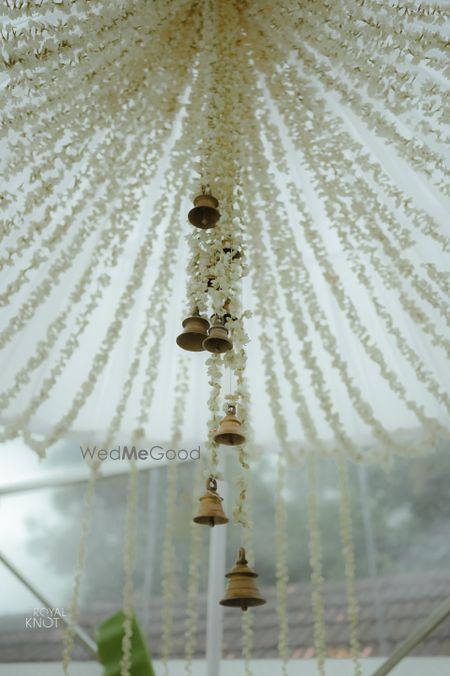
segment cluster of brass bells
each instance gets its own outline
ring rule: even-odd
[[[227,589],[224,597],[220,602],[221,605],[228,607],[240,607],[244,612],[250,607],[262,605],[267,602],[261,596],[255,581],[258,576],[248,565],[245,555],[245,549],[240,547],[238,558],[235,565],[226,575],[229,580]]]
[[[178,346],[188,351],[197,352],[206,350],[214,354],[224,353],[232,348],[232,343],[230,339],[228,330],[224,324],[224,318],[217,315],[211,317],[212,324],[210,325],[209,321],[199,315],[196,308],[192,315],[183,320],[182,325],[184,330],[176,339]]]
[[[185,318],[182,323],[184,330],[176,339],[178,346],[185,350],[195,352],[204,351],[203,343],[207,335],[209,324],[208,320],[203,318],[199,315],[197,310],[194,310],[192,316]]]
[[[198,515],[194,517],[193,521],[199,524],[208,525],[211,527],[228,523],[228,519],[223,511],[222,504],[223,499],[217,492],[217,481],[211,477],[206,481],[206,492],[200,499],[200,506]]]
[[[217,208],[219,203],[213,195],[201,194],[194,198],[194,208],[191,209],[188,214],[188,219],[191,224],[201,229],[209,229],[214,227],[220,218],[220,214]]]
[[[236,407],[232,404],[228,404],[227,413],[220,423],[219,427],[212,437],[217,444],[229,445],[230,446],[240,445],[244,443],[246,439],[242,431],[242,425],[236,414]]]

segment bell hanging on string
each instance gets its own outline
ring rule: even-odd
[[[221,605],[228,607],[240,607],[244,612],[250,607],[262,605],[267,602],[262,598],[256,584],[255,580],[258,576],[248,565],[245,555],[245,549],[240,547],[238,558],[234,567],[225,575],[229,580],[226,592],[224,597],[220,602]]]
[[[195,352],[204,351],[203,342],[207,336],[207,331],[209,327],[209,321],[199,315],[197,307],[195,308],[192,315],[183,320],[182,325],[184,330],[176,339],[178,346],[185,350]]]
[[[210,526],[211,527],[228,523],[228,519],[223,511],[222,504],[223,499],[217,492],[217,481],[211,477],[206,481],[206,492],[200,499],[200,506],[198,515],[192,520],[196,523]]]
[[[188,214],[188,219],[192,225],[201,229],[209,229],[214,227],[220,218],[220,214],[217,208],[219,203],[213,195],[201,194],[194,198],[194,208],[191,209]]]
[[[241,422],[236,415],[236,408],[234,404],[228,404],[227,413],[220,423],[219,427],[212,437],[217,444],[229,445],[230,446],[240,445],[244,443],[246,439],[242,431],[242,426]]]
[[[241,258],[241,253],[240,251],[235,249],[231,240],[229,239],[226,239],[222,240],[222,251],[225,253],[229,253],[233,252],[232,259],[236,260]]]
[[[224,319],[218,315],[213,315],[211,318],[212,324],[209,329],[207,338],[203,342],[204,349],[212,353],[219,354],[232,349],[232,343],[228,336],[228,330],[224,324]]]

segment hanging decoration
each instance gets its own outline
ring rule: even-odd
[[[222,502],[223,500],[217,492],[217,481],[211,477],[206,481],[206,492],[200,499],[200,506],[199,513],[194,517],[193,522],[200,524],[208,525],[211,527],[228,523],[228,519],[223,511]]]
[[[178,336],[176,341],[179,346],[185,350],[194,352],[205,351],[204,343],[209,328],[209,324],[208,320],[201,317],[198,313],[198,308],[194,308],[192,316],[186,318],[183,322],[184,332]]]
[[[448,201],[450,194],[447,34],[450,12],[445,2],[331,2],[181,0],[71,3],[9,0],[3,6],[1,118],[1,333],[0,443],[20,438],[41,457],[69,435],[85,437],[95,431],[108,448],[117,438],[179,437],[181,410],[199,411],[206,441],[208,485],[192,527],[227,523],[218,489],[223,444],[240,462],[231,527],[242,525],[244,546],[249,542],[248,478],[251,454],[257,446],[277,452],[276,547],[280,656],[286,673],[288,646],[285,478],[291,463],[307,458],[311,574],[318,672],[323,673],[326,653],[316,472],[317,458],[333,456],[338,464],[342,549],[346,575],[351,648],[355,675],[360,673],[357,606],[347,471],[348,460],[387,466],[395,455],[411,458],[450,436],[449,358]],[[166,674],[171,648],[173,577],[173,533],[176,469],[169,471],[163,595],[163,651]],[[158,373],[175,342],[170,317],[183,322],[176,343],[190,361],[177,363],[172,384],[183,391],[165,422],[158,414]],[[68,675],[96,474],[89,482],[64,649],[63,670]],[[242,548],[222,604],[245,608],[263,603]],[[125,631],[122,672],[129,673],[132,556],[124,595]],[[195,619],[197,540],[192,541],[189,614]],[[209,385],[209,395],[197,398],[196,377]],[[193,658],[193,632],[185,642],[188,665]],[[245,657],[249,671],[251,628],[249,623]],[[251,408],[248,381],[259,403]]]
[[[221,605],[231,607],[240,607],[242,611],[246,611],[248,608],[265,604],[266,602],[261,596],[257,587],[255,580],[258,576],[248,565],[245,553],[245,549],[241,547],[235,565],[226,575],[229,581],[225,596],[220,602]]]

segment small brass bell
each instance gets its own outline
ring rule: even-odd
[[[200,507],[198,515],[192,520],[197,523],[212,526],[225,524],[229,521],[224,512],[222,506],[223,499],[217,492],[217,481],[211,477],[206,481],[206,493],[200,499]]]
[[[232,258],[233,260],[242,258],[241,257],[241,252],[238,250],[234,249],[233,244],[230,239],[224,239],[226,240],[222,240],[222,249],[224,253],[229,253],[233,252]]]
[[[192,225],[202,229],[209,229],[214,227],[220,218],[220,214],[217,208],[219,203],[217,199],[211,195],[201,194],[194,198],[194,208],[191,209],[188,214],[188,219]]]
[[[198,313],[198,309],[195,309],[192,315],[183,320],[182,325],[184,330],[176,339],[178,346],[185,350],[195,352],[204,351],[203,342],[207,336],[207,331],[209,327],[209,323],[207,319],[202,318]]]
[[[235,565],[226,575],[229,581],[225,596],[220,602],[221,605],[229,607],[240,607],[244,612],[249,607],[258,606],[267,603],[261,596],[256,584],[255,579],[259,576],[253,570],[248,567],[248,563],[245,557],[245,549],[240,547],[238,558]]]
[[[218,429],[213,436],[214,441],[218,444],[228,445],[233,446],[243,444],[246,439],[242,432],[242,425],[236,414],[236,407],[232,404],[228,404],[227,413],[221,422]]]
[[[212,324],[208,331],[208,337],[203,342],[204,349],[210,352],[218,354],[223,353],[231,349],[232,349],[232,343],[228,337],[228,329],[225,327],[223,319],[217,315],[213,315],[211,318]]]

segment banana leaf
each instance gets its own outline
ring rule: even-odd
[[[124,633],[123,629],[124,615],[122,611],[120,611],[107,619],[97,628],[96,635],[99,659],[104,668],[103,676],[120,676],[120,665],[122,657],[122,641]],[[137,619],[133,614],[132,625],[133,629],[132,636],[131,665],[130,672],[131,676],[155,676],[151,660],[148,649]]]

